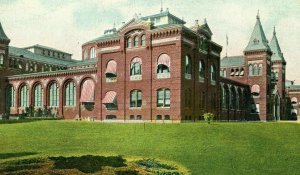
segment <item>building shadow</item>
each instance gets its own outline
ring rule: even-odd
[[[77,169],[82,172],[85,173],[94,173],[100,171],[104,166],[117,167],[122,167],[126,166],[125,162],[127,161],[121,157],[123,156],[112,156],[106,157],[102,156],[84,155],[85,156],[77,157],[61,157],[63,156],[57,157],[49,157],[50,160],[54,161],[54,168],[57,169]]]
[[[34,152],[21,152],[17,153],[0,153],[0,160],[3,159],[13,158],[27,156],[31,155],[35,155],[38,153]]]

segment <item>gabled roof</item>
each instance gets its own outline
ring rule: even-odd
[[[58,59],[50,57],[44,56],[37,54],[35,54],[27,50],[26,49],[9,46],[9,55],[12,56],[23,57],[24,59],[28,59],[34,61],[43,63],[48,64],[60,65],[64,65],[65,66],[73,63],[77,61],[73,60],[66,60]]]
[[[280,61],[285,62],[285,60],[281,51],[281,49],[279,45],[279,44],[276,34],[275,28],[274,26],[273,36],[270,43],[270,48],[273,54],[272,53],[271,60],[274,61]]]
[[[10,42],[10,40],[6,35],[2,27],[1,22],[0,23],[0,41],[3,41]]]
[[[240,66],[244,66],[245,61],[244,56],[232,56],[230,57],[225,57],[220,61],[221,67],[231,67]]]
[[[256,51],[261,50],[266,51],[270,51],[270,49],[268,45],[268,41],[267,40],[261,24],[259,15],[257,15],[256,25],[255,23],[255,25],[248,44],[244,51],[246,52],[249,51]]]

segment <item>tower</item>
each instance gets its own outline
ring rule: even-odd
[[[9,64],[8,57],[8,46],[10,42],[10,40],[6,35],[2,27],[1,22],[0,23],[0,95],[1,97],[5,97],[5,91],[6,87],[5,76],[7,76],[8,64]],[[5,109],[5,103],[1,102],[3,103],[0,103],[0,114],[4,113]]]
[[[278,92],[278,98],[274,93],[273,98],[274,96],[273,103],[273,114],[274,118],[279,119],[280,116],[284,116],[285,114],[285,87],[285,82],[286,78],[285,76],[286,62],[280,48],[278,40],[276,34],[275,28],[274,26],[273,36],[270,43],[270,48],[272,52],[271,60],[272,64],[272,73],[274,77],[273,79],[274,81],[274,87]]]
[[[245,62],[246,66],[246,70],[248,73],[247,81],[250,86],[252,95],[251,102],[251,116],[254,121],[258,119],[264,121],[272,119],[271,110],[270,98],[271,94],[271,57],[272,53],[262,27],[259,15],[257,13],[256,22],[248,44],[244,51]]]

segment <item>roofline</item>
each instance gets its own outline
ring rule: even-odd
[[[64,53],[72,56],[72,54],[67,52],[62,51],[57,49],[46,46],[41,45],[37,44],[35,45],[30,46],[21,48],[23,49],[27,49],[37,47],[38,48],[52,50],[58,52]]]
[[[37,78],[42,77],[46,75],[47,76],[57,76],[66,74],[77,73],[82,73],[94,71],[97,72],[97,68],[81,68],[83,69],[64,70],[54,71],[42,72],[26,74],[22,74],[10,76],[5,77],[9,80],[17,80],[29,78]]]

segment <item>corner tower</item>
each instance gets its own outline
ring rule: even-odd
[[[280,48],[278,40],[276,34],[275,28],[274,26],[273,36],[270,43],[270,48],[272,52],[271,60],[272,64],[272,68],[274,87],[278,92],[279,97],[275,97],[273,101],[275,102],[273,106],[274,106],[273,115],[275,119],[281,119],[278,117],[286,115],[285,114],[285,99],[285,89],[286,73],[285,75],[286,69],[286,62]]]
[[[244,51],[245,62],[246,66],[246,70],[248,73],[247,81],[250,86],[252,95],[251,102],[251,116],[253,120],[260,120],[264,121],[272,119],[270,99],[271,95],[271,57],[272,53],[262,27],[259,15],[258,14],[256,18],[256,22],[248,44]]]
[[[0,95],[1,97],[5,97],[5,93],[6,85],[5,79],[4,77],[8,75],[8,63],[9,65],[8,56],[9,58],[8,50],[8,46],[10,42],[10,40],[6,35],[2,27],[1,22],[0,23]],[[3,103],[0,103],[0,114],[4,113],[5,109],[5,103],[1,102]]]

